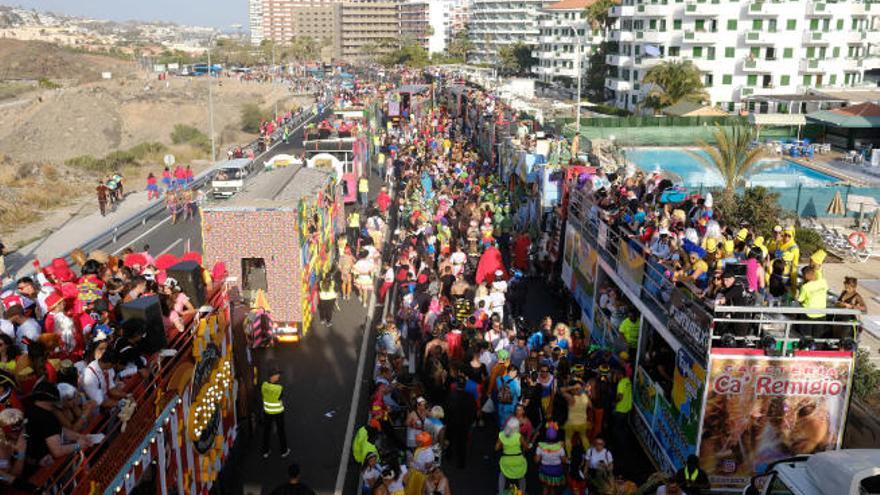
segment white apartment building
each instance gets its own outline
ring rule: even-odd
[[[541,8],[555,2],[542,0],[524,0],[512,1],[490,0],[473,0],[471,8],[471,15],[468,25],[470,39],[475,47],[470,57],[470,62],[495,64],[498,60],[496,55],[502,46],[515,44],[519,42],[534,46],[538,44],[539,29],[538,20],[541,13]]]
[[[592,29],[586,15],[586,8],[596,0],[563,0],[544,7],[538,22],[540,31],[538,43],[532,53],[538,63],[531,69],[539,80],[548,84],[561,84],[571,87],[576,86],[578,69],[582,77],[586,75],[589,65],[589,58],[594,48],[602,42],[603,38],[601,31]]]
[[[263,33],[263,19],[262,0],[249,0],[249,27],[251,43],[257,46],[261,44],[264,38]]]
[[[712,102],[730,111],[740,109],[743,101],[752,96],[801,94],[812,88],[852,87],[863,84],[865,70],[880,67],[880,4],[853,0],[834,2],[805,0],[755,1],[709,0],[623,0],[621,5],[613,7],[611,13],[618,23],[609,38],[618,48],[605,59],[612,69],[606,83],[618,107],[638,110],[648,91],[640,82],[650,67],[665,59],[692,60],[701,71]]]

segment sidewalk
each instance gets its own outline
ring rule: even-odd
[[[46,237],[20,248],[6,256],[6,265],[10,276],[14,278],[29,275],[33,272],[32,261],[37,258],[44,266],[54,258],[58,257],[83,244],[87,241],[145,209],[149,204],[157,201],[148,202],[146,190],[127,193],[123,201],[116,205],[116,210],[108,212],[105,218],[99,214],[97,200],[93,198],[91,209],[87,204],[76,214]],[[164,201],[161,197],[158,201]]]

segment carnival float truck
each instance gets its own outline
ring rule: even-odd
[[[791,306],[713,306],[690,283],[672,281],[669,267],[647,253],[645,247],[602,215],[590,215],[593,206],[585,188],[574,188],[570,192],[562,258],[562,277],[581,314],[580,326],[592,345],[618,355],[626,350],[632,365],[633,407],[628,418],[633,432],[657,468],[670,473],[682,468],[688,455],[697,455],[716,493],[741,493],[754,476],[772,471],[780,459],[837,451],[842,446],[853,382],[855,348],[854,335],[862,317],[857,310],[830,307],[820,310]],[[630,346],[618,332],[620,317],[608,310],[609,291],[639,312],[638,344]],[[826,328],[821,337],[804,336],[803,329],[813,323],[806,315],[821,311],[825,317],[818,322]],[[844,459],[844,454],[818,456],[814,459]],[[788,491],[770,493],[802,493]]]
[[[202,209],[203,257],[212,263],[224,262],[229,275],[229,281],[238,287],[241,296],[251,307],[268,313],[274,323],[274,332],[279,342],[296,342],[307,332],[317,307],[318,281],[335,266],[336,236],[343,228],[342,207],[338,186],[333,169],[293,166],[263,173],[231,200],[222,204],[207,206]]]

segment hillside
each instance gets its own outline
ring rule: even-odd
[[[80,84],[100,80],[102,72],[112,72],[116,78],[133,74],[137,68],[135,63],[105,56],[78,53],[49,43],[8,39],[0,39],[0,81],[35,80],[46,79],[64,84]]]

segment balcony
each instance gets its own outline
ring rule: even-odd
[[[781,42],[785,34],[778,32],[748,31],[745,35],[745,44],[748,46],[774,46]]]
[[[683,44],[714,44],[717,39],[718,34],[717,31],[684,31]]]
[[[632,42],[634,39],[634,33],[631,31],[623,31],[615,30],[611,32],[610,37],[609,37],[611,41],[620,42]]]
[[[828,45],[829,43],[827,36],[828,33],[820,32],[816,32],[806,31],[803,35],[803,44],[808,45]]]
[[[623,66],[632,65],[633,59],[631,56],[614,54],[615,55],[606,55],[606,64],[614,66]]]
[[[851,15],[855,17],[863,17],[871,14],[872,4],[866,1],[861,2],[851,4]],[[874,8],[874,12],[880,12],[880,9]]]
[[[659,57],[640,56],[635,58],[634,63],[636,67],[643,69],[649,68],[655,66],[666,59]]]
[[[642,17],[666,17],[674,12],[674,5],[647,4],[636,5],[636,14]]]
[[[631,88],[631,82],[620,79],[614,78],[605,78],[605,88],[615,91],[629,91]]]
[[[636,32],[636,40],[643,41],[653,43],[663,43],[669,40],[672,34],[668,31],[660,31],[652,30],[650,31],[640,31]]]
[[[848,31],[846,34],[846,43],[851,44],[860,44],[868,39],[868,32],[864,30],[858,30],[856,31]]]
[[[766,2],[753,3],[749,5],[747,14],[752,17],[776,17],[784,13],[791,8],[789,3],[781,2],[776,2],[764,1]]]
[[[692,17],[714,17],[719,15],[721,11],[721,0],[703,0],[701,1],[692,1],[685,4],[685,16]]]
[[[872,69],[879,67],[876,63],[872,65],[865,63],[873,59],[867,58],[848,58],[843,59],[843,71],[858,71],[864,68]],[[875,57],[874,62],[878,61]]]
[[[811,2],[807,4],[807,9],[806,13],[807,17],[833,17],[833,10],[836,6],[831,5],[831,6],[823,2]]]
[[[746,73],[754,74],[759,73],[768,73],[772,72],[772,68],[768,66],[767,61],[752,59],[745,59],[742,64],[742,71]]]
[[[610,9],[609,14],[610,17],[633,17],[635,13],[635,5],[618,5],[620,6],[615,6]]]
[[[571,245],[568,236],[575,235],[597,253],[599,269],[642,314],[646,320],[662,327],[694,356],[704,360],[713,348],[724,347],[738,349],[747,353],[788,354],[808,356],[810,351],[800,354],[806,342],[797,325],[806,321],[807,309],[795,306],[774,307],[757,304],[716,307],[713,301],[702,296],[703,292],[694,282],[683,278],[673,279],[675,269],[670,261],[656,257],[620,219],[625,211],[594,210],[592,194],[588,188],[572,188],[567,219],[570,229],[566,235],[565,245]],[[820,310],[827,315],[841,315],[826,319],[836,326],[835,334],[845,329],[851,334],[853,325],[859,325],[860,314],[857,310],[837,309],[829,302],[828,309]],[[830,348],[839,349],[844,343],[838,338],[815,339]],[[596,325],[601,331],[600,316],[605,316],[602,309],[597,309]],[[743,88],[739,91],[740,97],[752,95],[752,88]],[[820,354],[812,354],[816,360]]]

